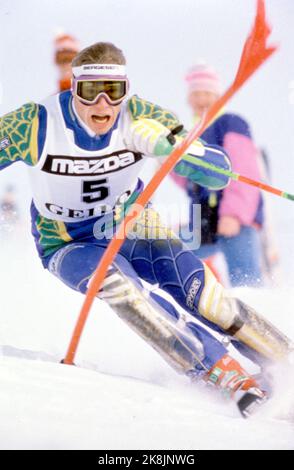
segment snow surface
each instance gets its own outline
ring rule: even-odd
[[[67,288],[42,268],[30,241],[25,241],[22,249],[18,243],[2,240],[0,281],[2,288],[1,302],[0,355],[0,449],[188,449],[294,449],[294,426],[289,420],[293,404],[294,370],[289,368],[276,370],[277,394],[256,416],[246,421],[241,418],[233,403],[225,402],[215,393],[190,382],[184,377],[178,375],[147,345],[130,330],[110,309],[97,299],[86,326],[76,359],[77,368],[58,363],[64,357],[73,328],[83,300],[82,296]],[[241,290],[239,295],[268,316],[293,338],[294,324],[292,317],[294,302],[290,290]],[[281,308],[281,299],[287,299]]]

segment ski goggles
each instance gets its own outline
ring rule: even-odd
[[[73,78],[73,92],[82,103],[88,105],[93,105],[97,103],[99,99],[103,96],[110,105],[117,105],[121,103],[126,96],[128,92],[128,79],[115,79],[111,77],[105,77],[97,79],[93,79],[93,77],[89,78]]]

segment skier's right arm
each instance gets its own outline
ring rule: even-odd
[[[36,165],[42,148],[44,144],[44,132],[40,132],[44,127],[46,120],[46,112],[44,107],[32,102],[24,105],[20,108],[12,112],[7,114],[0,118],[0,170],[17,161],[23,161],[29,165]]]

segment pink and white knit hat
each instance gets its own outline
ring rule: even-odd
[[[208,91],[214,93],[218,95],[221,93],[221,86],[219,77],[215,70],[210,66],[206,64],[202,63],[194,66],[189,70],[185,78],[188,85],[188,92],[197,91]]]

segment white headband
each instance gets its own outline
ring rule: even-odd
[[[84,75],[101,75],[122,76],[126,76],[126,68],[124,65],[110,64],[86,64],[79,66],[72,68],[74,76],[77,77]]]

